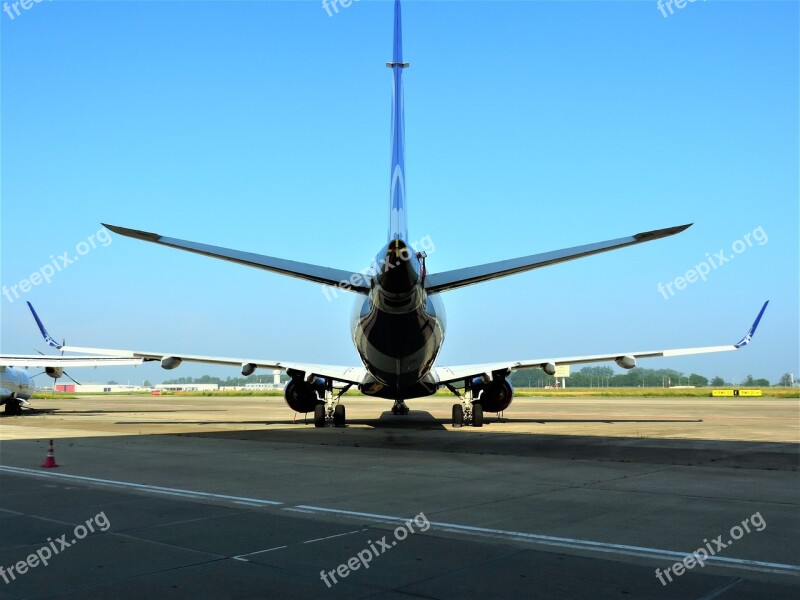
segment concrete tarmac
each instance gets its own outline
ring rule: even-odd
[[[474,598],[800,598],[800,480],[798,476],[798,399],[754,399],[518,398],[503,417],[482,428],[453,429],[447,422],[452,401],[442,398],[412,400],[410,416],[392,416],[389,402],[348,397],[348,428],[314,429],[276,397],[91,397],[36,401],[33,413],[0,421],[0,598],[168,597],[173,598]],[[49,438],[55,438],[56,469],[41,469]],[[51,548],[47,566],[35,553]]]

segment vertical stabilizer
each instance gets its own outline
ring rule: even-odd
[[[408,63],[403,63],[402,50],[402,33],[400,0],[395,0],[394,21],[393,52],[392,61],[386,64],[392,69],[392,101],[390,207],[389,240],[396,239],[408,240],[406,202],[404,151],[405,136],[404,125],[404,102],[403,97],[402,74],[404,68],[408,67]]]

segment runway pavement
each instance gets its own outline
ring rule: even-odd
[[[800,488],[798,474],[798,399],[753,399],[519,398],[505,414],[505,419],[480,429],[453,429],[447,421],[452,401],[440,398],[411,401],[412,414],[402,417],[389,414],[390,403],[366,399],[347,399],[349,427],[317,429],[294,416],[278,397],[97,397],[36,401],[35,413],[0,421],[0,598],[168,597],[173,598],[520,598],[800,598]],[[54,438],[57,469],[41,469],[50,437]]]

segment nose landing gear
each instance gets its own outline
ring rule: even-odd
[[[403,400],[396,400],[392,408],[392,415],[409,415],[409,409]]]

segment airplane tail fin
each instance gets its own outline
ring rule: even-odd
[[[63,348],[64,344],[59,344],[47,331],[40,318],[31,303],[32,302],[27,301],[28,306],[46,343],[51,347],[55,349],[60,350]]]
[[[402,51],[402,32],[400,0],[395,0],[394,19],[393,53],[391,62],[385,64],[392,69],[392,78],[391,155],[390,203],[389,241],[395,239],[408,240],[406,205],[404,146],[405,141],[402,75],[403,69],[408,67],[409,63],[403,62]]]

